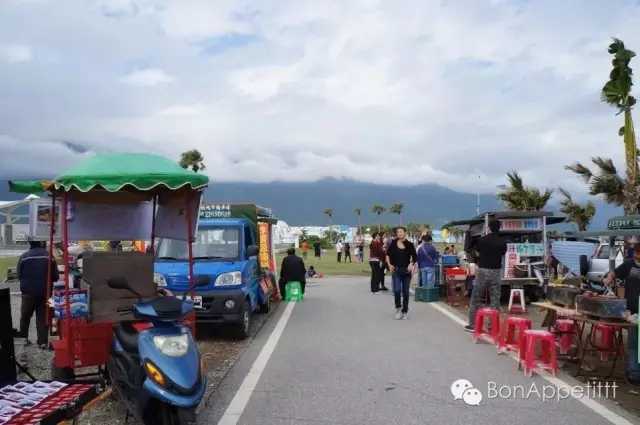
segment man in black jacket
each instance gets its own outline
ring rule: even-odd
[[[29,250],[20,257],[17,268],[18,275],[22,297],[20,327],[20,335],[28,340],[29,328],[32,315],[35,310],[37,327],[37,342],[40,348],[46,348],[48,341],[48,334],[46,322],[46,301],[49,267],[53,283],[59,278],[56,262],[52,259],[49,263],[49,256],[43,242],[31,241]]]
[[[469,313],[469,324],[465,328],[466,331],[473,332],[475,324],[475,315],[481,303],[485,290],[489,290],[490,306],[498,310],[500,306],[501,284],[501,273],[502,259],[506,252],[507,246],[507,240],[503,236],[499,235],[500,226],[500,222],[496,220],[491,220],[489,224],[490,233],[472,243],[471,249],[478,252],[478,268],[476,276],[476,282],[472,290]]]
[[[280,294],[284,300],[285,294],[285,290],[287,282],[300,282],[302,291],[304,295],[306,283],[306,271],[304,261],[299,257],[295,255],[295,249],[290,247],[287,251],[287,256],[283,259],[281,269],[279,282]]]

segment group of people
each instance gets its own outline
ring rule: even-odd
[[[337,256],[336,258],[338,263],[344,262],[345,264],[348,260],[349,263],[353,262],[351,253],[352,247],[351,243],[347,241],[338,240],[335,245],[335,248]],[[356,240],[354,243],[356,261],[360,263],[364,263],[364,239],[361,238],[360,240]]]
[[[395,238],[390,238],[384,233],[374,233],[369,247],[370,251],[369,262],[371,269],[371,293],[376,294],[380,291],[387,291],[384,281],[386,269],[391,273],[395,308],[395,318],[399,320],[407,320],[408,314],[411,278],[414,273],[419,273],[419,284],[428,288],[433,288],[435,284],[436,269],[439,253],[433,245],[431,235],[426,233],[421,238],[417,248],[407,237],[407,228],[400,226],[395,229]]]

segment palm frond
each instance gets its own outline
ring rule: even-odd
[[[565,170],[566,169],[573,172],[582,178],[587,183],[592,179],[593,175],[592,171],[588,168],[579,162],[574,163],[576,164],[565,166]]]
[[[611,158],[593,157],[592,161],[600,170],[604,174],[609,174],[613,175],[617,174],[617,169],[614,164]]]

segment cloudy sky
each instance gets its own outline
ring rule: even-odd
[[[640,50],[640,6],[634,1],[442,1],[214,0],[1,0],[0,11],[0,178],[31,175],[50,176],[92,152],[119,151],[157,152],[176,159],[182,151],[195,147],[204,153],[209,174],[218,181],[308,181],[331,176],[380,183],[406,184],[435,182],[458,190],[474,190],[479,181],[484,192],[494,192],[507,170],[518,169],[529,183],[553,187],[560,184],[577,191],[583,185],[563,169],[564,164],[598,155],[612,156],[622,165],[622,144],[616,134],[622,118],[599,100],[599,91],[609,72],[607,48],[611,36],[621,37],[630,48]]]

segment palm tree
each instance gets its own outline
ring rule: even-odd
[[[374,214],[378,215],[378,222],[379,220],[378,226],[378,230],[381,231],[381,226],[380,217],[386,210],[387,209],[383,206],[378,204],[374,204],[371,209],[371,210]]]
[[[402,212],[404,205],[403,203],[395,203],[389,208],[389,212],[394,214],[398,214],[399,218],[399,222],[401,226],[402,224]]]
[[[636,102],[635,98],[631,95],[632,79],[632,70],[629,66],[630,60],[635,56],[634,52],[626,49],[622,41],[616,38],[609,47],[608,52],[614,56],[609,79],[602,89],[601,100],[618,109],[618,114],[624,113],[624,126],[619,129],[619,136],[623,136],[626,161],[626,179],[619,175],[611,159],[598,157],[591,159],[597,168],[598,173],[593,173],[590,169],[578,162],[565,168],[581,176],[590,187],[590,194],[595,195],[603,195],[607,202],[623,207],[626,215],[639,213],[640,209],[640,182],[638,172],[638,153],[631,113],[632,108]]]
[[[360,208],[356,208],[353,210],[357,217],[357,222],[358,226],[357,229],[357,233],[360,234],[361,226],[360,220],[361,220],[362,209]]]
[[[590,201],[583,205],[576,203],[572,198],[569,192],[562,188],[558,188],[564,198],[561,202],[561,212],[565,214],[570,222],[574,222],[577,226],[579,231],[586,231],[596,212],[595,205]]]
[[[191,168],[195,172],[205,169],[204,158],[199,151],[194,149],[182,153],[179,163],[181,167],[186,169]]]
[[[511,210],[522,211],[540,211],[545,207],[552,195],[553,190],[547,189],[543,192],[536,188],[529,187],[524,185],[522,178],[515,170],[506,174],[509,181],[509,186],[496,196]]]
[[[330,208],[324,209],[323,213],[326,215],[327,215],[329,222],[329,239],[332,240],[332,230],[333,224],[332,222],[333,212],[334,214],[333,209]]]

